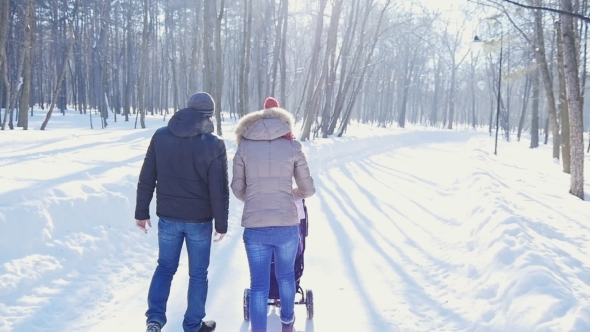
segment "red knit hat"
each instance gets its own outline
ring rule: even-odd
[[[279,104],[277,100],[272,97],[267,97],[264,103],[264,109],[272,108],[277,107],[279,107]]]

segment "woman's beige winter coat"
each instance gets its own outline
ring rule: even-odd
[[[238,147],[233,160],[233,176],[231,187],[235,196],[245,203],[242,218],[242,226],[248,228],[276,226],[290,226],[299,224],[299,220],[295,200],[309,197],[315,193],[315,188],[302,147],[300,142],[282,137],[292,131],[293,117],[289,112],[280,108],[271,108],[247,114],[239,122],[235,131],[237,138]],[[294,178],[296,187],[292,188]]]

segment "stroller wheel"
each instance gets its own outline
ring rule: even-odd
[[[307,312],[307,318],[311,320],[312,319],[313,319],[314,312],[313,303],[313,294],[312,290],[308,290],[310,289],[306,290],[306,301],[305,301]]]
[[[249,321],[249,304],[250,294],[250,290],[251,289],[247,288],[244,290],[243,301],[243,311],[244,319],[245,321]]]

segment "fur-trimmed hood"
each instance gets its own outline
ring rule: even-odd
[[[235,129],[236,140],[239,145],[243,137],[250,140],[272,140],[280,137],[292,131],[294,120],[293,115],[284,109],[280,108],[270,108],[248,114],[241,118]]]

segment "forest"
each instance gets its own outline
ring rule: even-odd
[[[584,111],[586,86],[589,10],[587,0],[461,0],[452,12],[430,7],[426,1],[375,0],[0,0],[0,125],[2,130],[28,129],[28,120],[36,109],[47,110],[41,130],[49,126],[51,116],[88,116],[90,127],[108,128],[110,122],[134,120],[137,128],[144,128],[146,114],[166,117],[183,107],[188,96],[197,91],[206,91],[214,97],[217,135],[224,135],[220,127],[226,116],[235,119],[261,108],[265,97],[273,96],[296,117],[301,141],[345,135],[348,126],[355,121],[385,127],[427,126],[451,130],[471,128],[486,130],[497,139],[518,140],[526,134],[532,149],[543,143],[553,145],[552,158],[563,161],[563,172],[571,174],[570,193],[583,199],[584,130],[588,130],[590,112]]]

